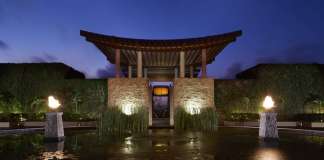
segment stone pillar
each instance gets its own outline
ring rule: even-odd
[[[153,87],[151,86],[148,87],[149,92],[148,96],[149,94],[149,103],[148,107],[149,115],[149,126],[152,126],[153,122],[152,115],[153,117],[152,113],[152,109],[153,111],[152,106],[153,108],[152,103],[153,98],[152,100],[153,97],[152,92],[153,94]]]
[[[64,133],[63,122],[62,118],[63,112],[49,112],[47,113],[46,114],[45,132],[45,140],[48,141],[60,141],[64,140]]]
[[[207,64],[207,57],[206,53],[207,55],[206,51],[207,53],[206,49],[202,49],[202,61],[201,72],[201,76],[202,78],[206,78],[207,76],[206,66]]]
[[[174,70],[175,78],[178,78],[178,69],[177,66]]]
[[[174,126],[174,112],[173,97],[173,86],[170,86],[169,89],[169,98],[170,112],[169,111],[170,119],[170,123],[169,121],[170,125],[170,126]]]
[[[120,49],[115,49],[115,77],[118,78],[120,77]]]
[[[144,68],[144,78],[147,78],[148,70],[148,68]]]
[[[277,139],[279,138],[278,134],[277,125],[277,118],[276,120],[277,113],[273,112],[264,112],[260,114],[260,122],[259,133],[259,137],[263,139]]]
[[[186,52],[182,51],[180,53],[180,60],[179,64],[180,68],[180,78],[184,78],[185,76],[185,53]]]
[[[128,78],[132,78],[132,66],[130,64],[128,67]]]
[[[193,65],[190,65],[190,78],[193,78],[194,76],[194,69]]]
[[[137,76],[138,78],[142,78],[142,53],[143,52],[139,51],[137,53]]]

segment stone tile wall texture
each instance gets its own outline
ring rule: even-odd
[[[120,107],[124,104],[129,103],[133,104],[137,106],[143,106],[148,107],[152,104],[150,102],[149,82],[147,79],[143,78],[110,78],[112,79],[108,79],[108,107]]]
[[[174,80],[173,99],[173,105],[174,109],[177,107],[183,107],[188,104],[195,105],[201,105],[201,107],[214,107],[214,79],[208,78],[178,78]]]

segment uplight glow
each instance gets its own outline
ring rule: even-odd
[[[199,114],[200,114],[201,106],[202,105],[198,102],[194,101],[188,101],[185,105],[185,111],[190,114],[192,115]]]
[[[123,112],[124,114],[129,116],[130,115],[134,114],[135,110],[135,105],[133,105],[133,104],[129,102],[130,103],[124,103],[121,107],[122,114]]]

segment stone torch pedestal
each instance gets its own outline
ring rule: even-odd
[[[63,112],[48,112],[47,114],[46,112],[46,116],[45,133],[45,141],[50,141],[54,142],[63,141],[64,139],[64,133],[63,122],[62,118]]]
[[[260,119],[259,136],[262,139],[277,139],[279,138],[278,134],[277,123],[277,118],[276,120],[277,113],[273,112],[263,112],[262,114],[261,112]]]

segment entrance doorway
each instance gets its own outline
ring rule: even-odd
[[[167,82],[155,82],[153,83],[152,84],[152,126],[155,127],[169,127],[170,125],[170,91],[172,84],[171,82],[165,83]]]

